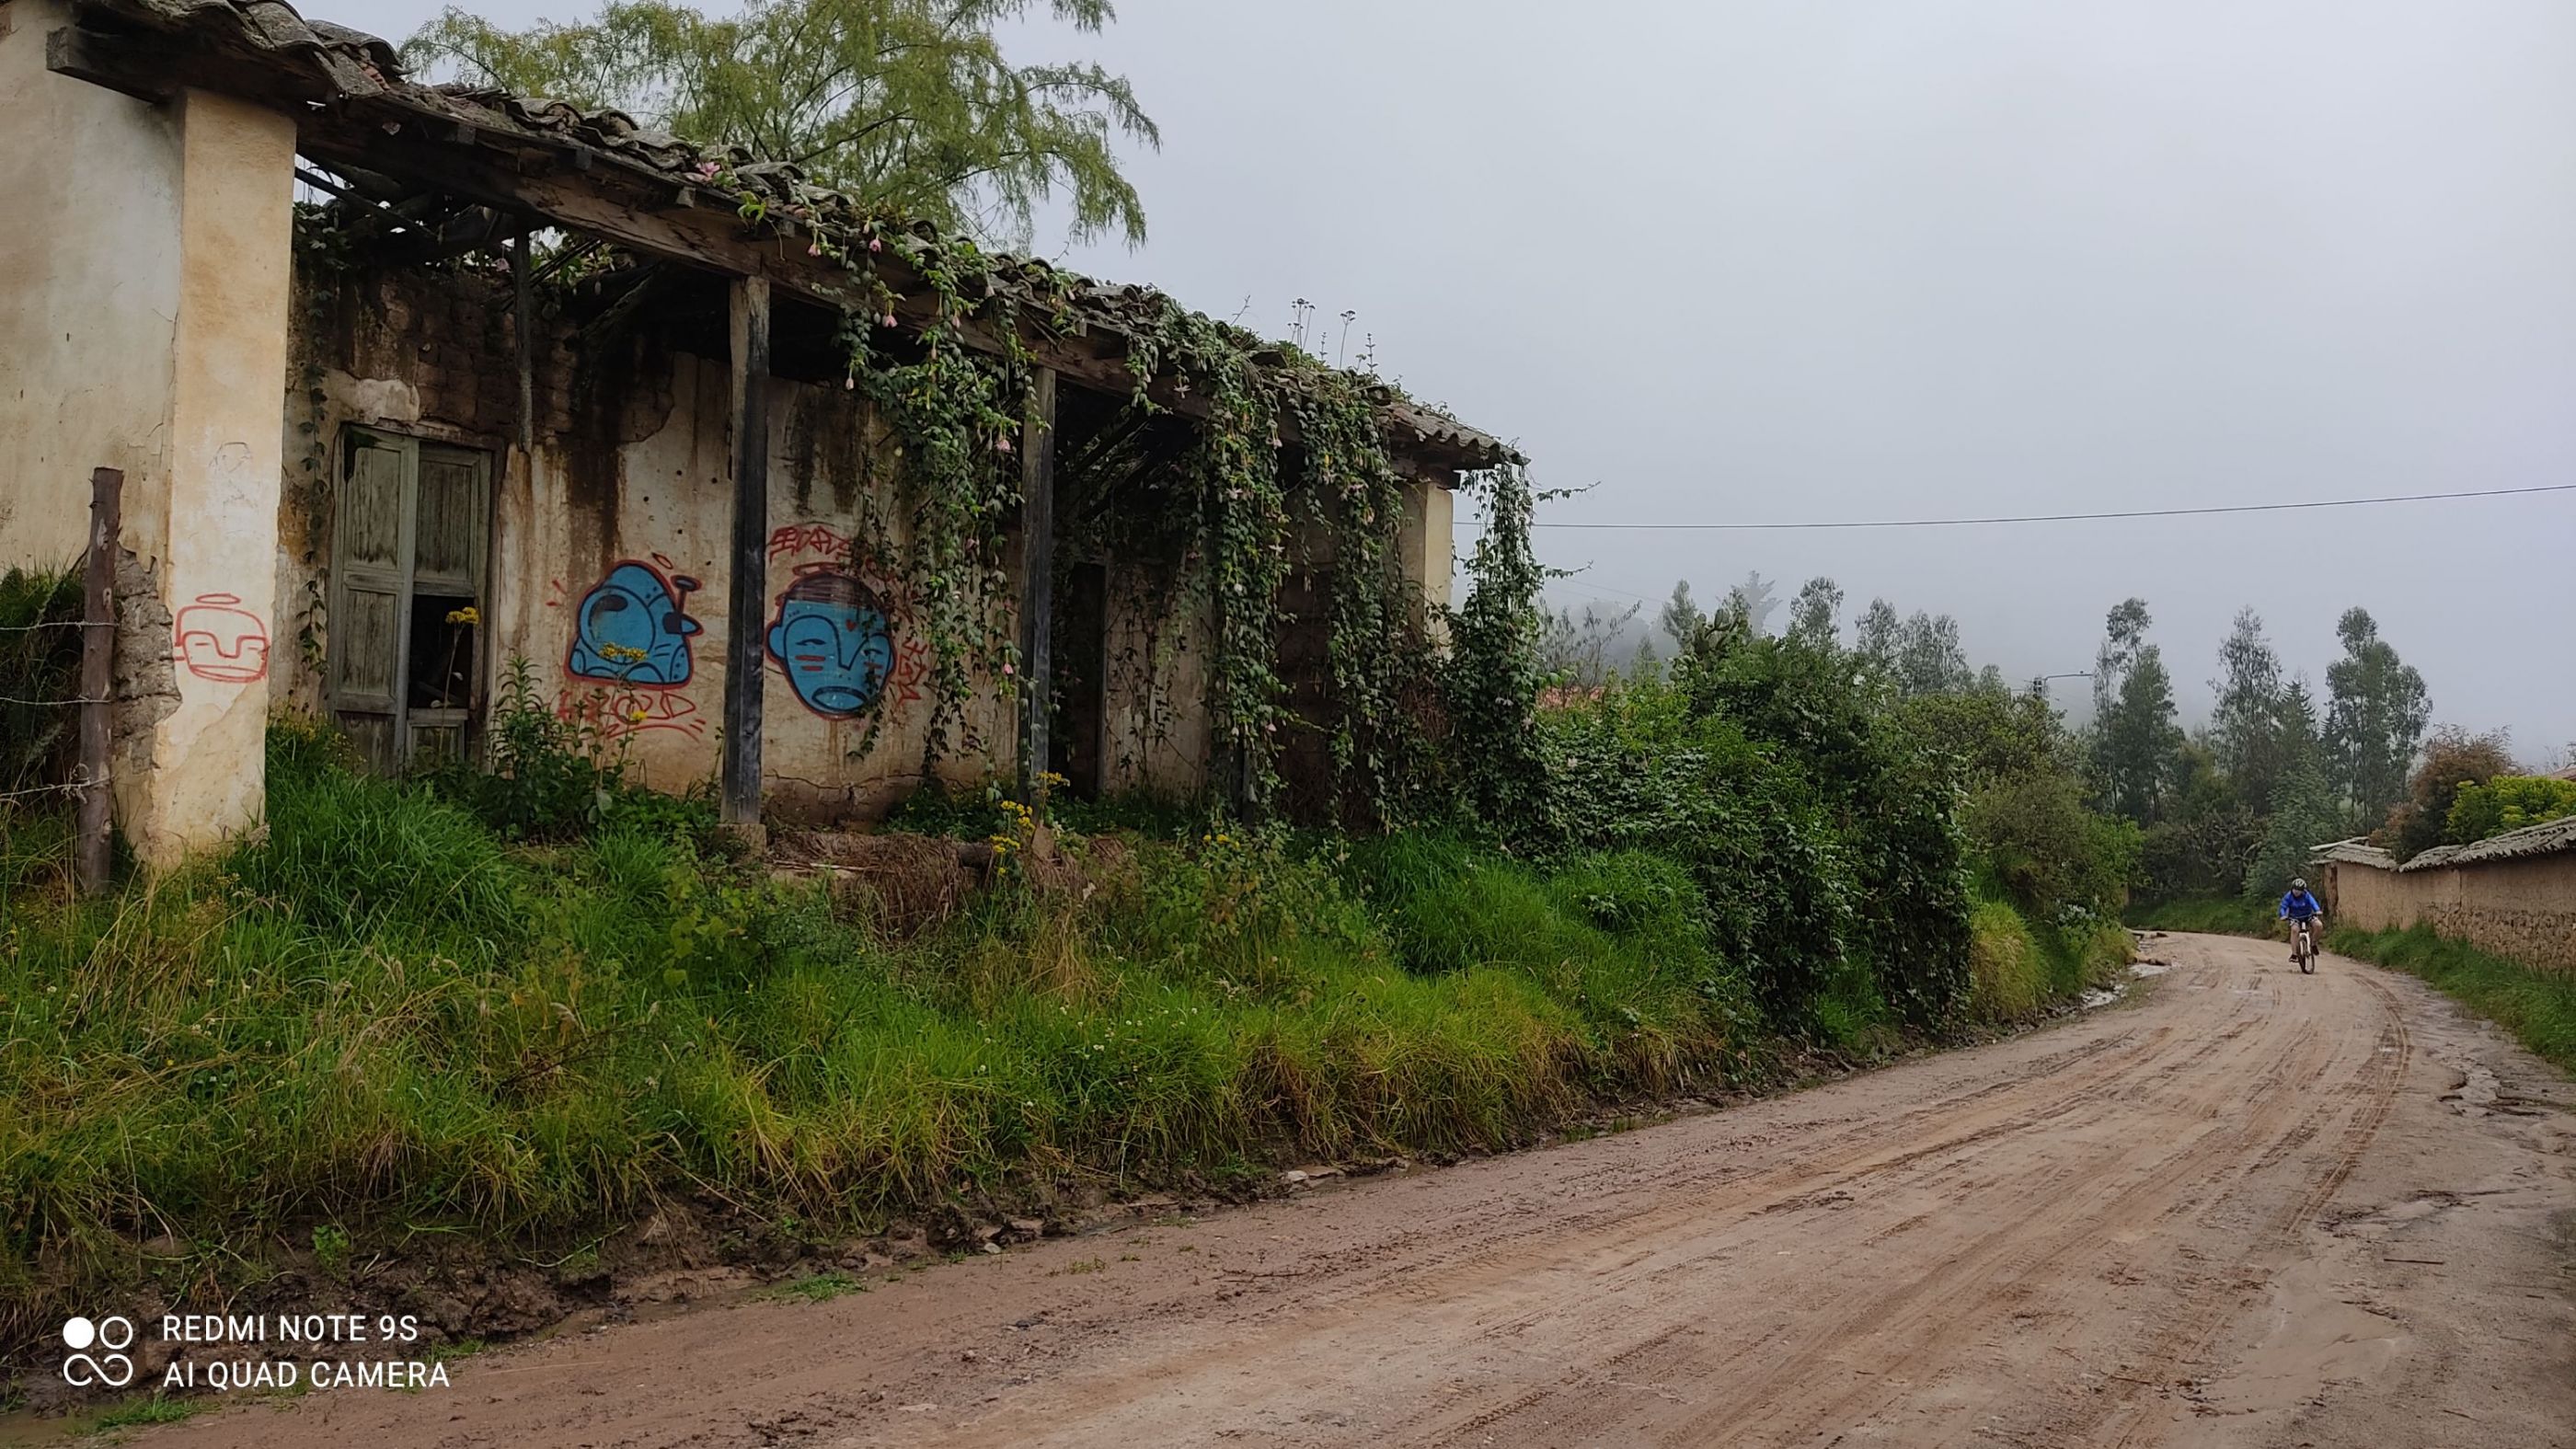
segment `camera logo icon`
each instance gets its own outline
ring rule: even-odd
[[[75,1316],[65,1321],[60,1333],[68,1350],[62,1369],[64,1380],[75,1387],[123,1388],[133,1380],[136,1370],[132,1359],[122,1351],[132,1345],[137,1331],[131,1321],[121,1316],[111,1316],[96,1322],[84,1316]],[[101,1350],[94,1356],[89,1350]]]

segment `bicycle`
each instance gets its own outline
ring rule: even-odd
[[[2318,953],[2315,940],[2313,917],[2293,922],[2293,956],[2302,974],[2314,974]]]

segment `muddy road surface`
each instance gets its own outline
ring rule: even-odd
[[[2576,1091],[2414,982],[2336,957],[2302,978],[2275,947],[2210,937],[2163,937],[2149,947],[2172,965],[2123,1003],[2002,1044],[1929,1058],[1783,1098],[1469,1166],[1336,1186],[1191,1222],[1104,1231],[929,1270],[823,1303],[757,1302],[608,1328],[460,1361],[453,1388],[406,1395],[340,1392],[228,1409],[140,1437],[146,1445],[596,1446],[1239,1445],[2576,1446],[2576,1277],[2570,1277]]]

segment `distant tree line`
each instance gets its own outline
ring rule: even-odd
[[[2506,732],[2432,726],[2433,708],[2425,682],[2360,606],[2346,610],[2335,627],[2341,654],[2327,666],[2322,704],[2306,679],[2287,673],[2255,610],[2240,610],[2219,649],[2212,713],[2204,728],[2187,734],[2177,722],[2169,674],[2149,632],[2146,602],[2132,597],[2110,611],[2096,667],[2092,767],[2106,806],[2143,827],[2143,892],[2156,899],[2234,893],[2260,898],[2280,892],[2325,843],[2364,835],[2405,860],[2437,844],[2462,842],[2576,810],[2576,784],[2528,777],[2514,758]]]
[[[2139,842],[2131,884],[2147,899],[2279,892],[2325,842],[2365,835],[2405,859],[2443,842],[2462,842],[2576,812],[2576,782],[2538,777],[2516,762],[2505,733],[2432,726],[2433,707],[2421,672],[2404,661],[2365,608],[2347,609],[2335,627],[2340,653],[2326,669],[2322,691],[2285,668],[2256,611],[2241,609],[2218,649],[2211,715],[2198,730],[2184,729],[2147,601],[2130,597],[2109,610],[2092,674],[2092,719],[2070,729],[2049,705],[2044,680],[2017,695],[2069,769],[2049,776],[2049,791],[2078,788],[2083,805],[2135,827]],[[1971,666],[1956,618],[1872,599],[1842,642],[1843,588],[1821,576],[1804,584],[1789,602],[1782,639],[1841,652],[1864,682],[1894,702],[2016,698],[1997,668]],[[1772,584],[1754,573],[1706,611],[1680,581],[1656,613],[1652,633],[1638,620],[1643,608],[1561,610],[1551,622],[1545,660],[1560,681],[1588,686],[1659,670],[1657,634],[1679,658],[1710,634],[1768,637],[1779,608]],[[1989,778],[1985,815],[2013,807],[2026,782],[2007,771]]]

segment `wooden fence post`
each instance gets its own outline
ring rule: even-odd
[[[80,672],[79,781],[75,874],[77,888],[87,896],[105,892],[112,871],[112,801],[108,772],[112,738],[113,659],[115,646],[114,579],[121,529],[121,492],[125,475],[118,469],[100,468],[93,470],[91,514],[82,603],[82,658]]]
[[[1022,429],[1021,451],[1024,521],[1021,592],[1019,783],[1023,801],[1035,808],[1042,792],[1039,779],[1050,765],[1051,652],[1053,617],[1055,415],[1057,400],[1057,375],[1051,368],[1033,368],[1029,414]]]
[[[727,639],[720,817],[726,825],[757,827],[761,818],[763,700],[766,666],[764,632],[767,600],[768,488],[769,434],[767,399],[771,354],[770,284],[764,277],[736,277],[730,291],[733,475],[732,540]]]

